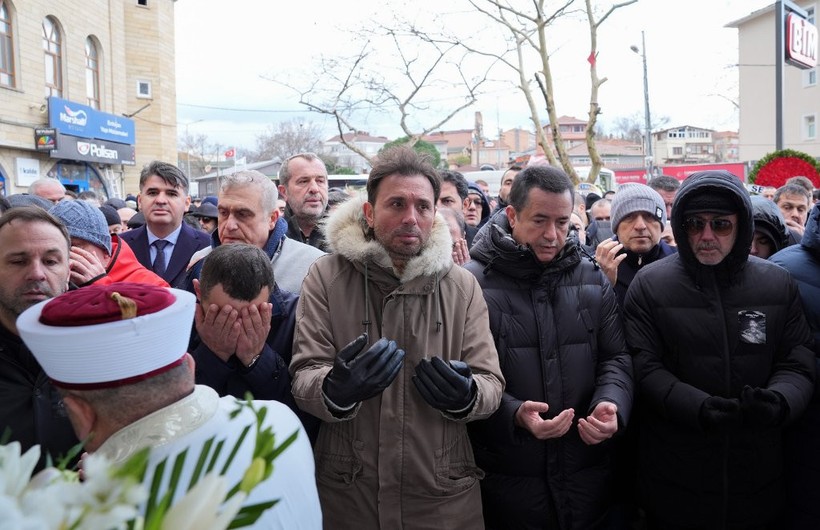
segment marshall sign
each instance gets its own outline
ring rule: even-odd
[[[94,162],[108,164],[135,165],[135,149],[133,145],[90,139],[85,139],[58,133],[58,148],[51,151],[50,158],[63,158],[80,161]]]
[[[793,12],[787,14],[785,24],[785,42],[786,62],[802,69],[809,69],[813,68],[817,65],[818,43],[818,31],[816,27],[804,18]]]

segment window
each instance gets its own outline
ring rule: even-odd
[[[816,115],[808,115],[803,117],[803,127],[805,139],[809,140],[813,140],[817,138],[816,129]]]
[[[86,65],[86,83],[87,105],[95,109],[100,109],[99,62],[97,47],[92,38],[88,37],[85,43]]]
[[[0,85],[8,87],[15,87],[13,31],[11,12],[5,0],[0,0]]]
[[[817,68],[815,68],[808,70],[803,71],[803,84],[804,88],[807,87],[811,87],[816,86],[817,82]]]
[[[148,3],[148,0],[137,0],[137,5],[147,7]]]
[[[137,80],[137,97],[143,99],[148,99],[152,98],[151,82],[144,80]]]
[[[673,147],[673,155],[675,155],[679,156],[683,155],[683,148],[681,147]]]
[[[62,97],[63,86],[62,65],[62,38],[58,27],[54,19],[47,17],[42,22],[44,56],[45,76],[45,96]]]

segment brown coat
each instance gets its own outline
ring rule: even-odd
[[[335,253],[318,259],[305,279],[298,307],[292,365],[293,393],[299,407],[323,420],[315,450],[317,478],[326,528],[385,529],[449,528],[480,529],[483,523],[478,481],[483,473],[476,467],[466,428],[466,422],[487,417],[497,409],[504,385],[488,323],[487,307],[475,278],[460,267],[452,266],[451,243],[445,222],[437,217],[431,237],[421,255],[409,262],[401,278],[396,276],[384,248],[364,234],[360,199],[342,205],[327,223],[328,240]],[[406,353],[403,367],[394,381],[381,395],[359,404],[343,419],[331,415],[322,396],[322,383],[338,351],[365,330],[364,321],[370,319],[369,334],[371,344],[383,336],[395,340]],[[477,386],[477,401],[467,417],[456,419],[433,408],[422,399],[411,380],[416,365],[424,356],[465,361],[471,367]]]

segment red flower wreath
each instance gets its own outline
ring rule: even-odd
[[[755,185],[779,187],[783,185],[787,179],[796,176],[806,176],[811,180],[815,187],[820,187],[820,163],[808,154],[790,149],[785,149],[768,154],[757,163],[749,175],[749,181]]]

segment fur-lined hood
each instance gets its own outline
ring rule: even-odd
[[[338,254],[355,263],[373,263],[387,270],[392,270],[401,283],[406,283],[416,278],[425,276],[442,275],[453,266],[452,255],[452,241],[446,221],[440,215],[436,214],[430,237],[420,255],[409,260],[401,276],[393,268],[392,261],[384,247],[372,237],[372,233],[366,222],[363,211],[364,197],[359,196],[340,204],[327,219],[325,226],[326,239],[332,252]]]

